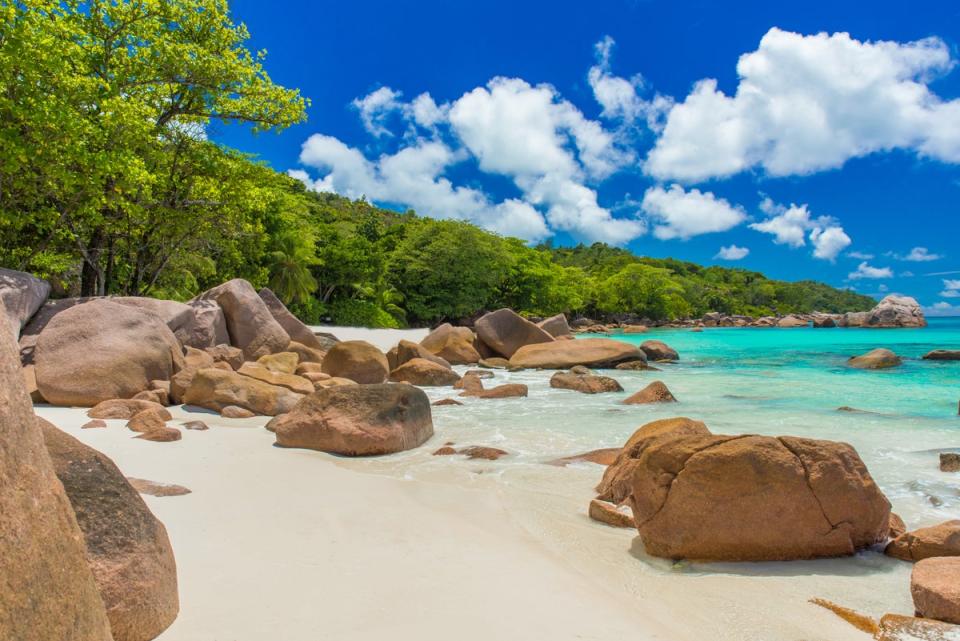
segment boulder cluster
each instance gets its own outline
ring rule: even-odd
[[[649,326],[687,328],[698,330],[705,328],[724,327],[803,328],[840,328],[853,327],[876,328],[908,328],[925,327],[927,323],[919,303],[911,297],[896,295],[888,295],[871,310],[862,312],[832,313],[817,312],[801,314],[788,314],[780,316],[754,316],[724,314],[719,312],[709,312],[701,317],[666,321],[647,319],[631,319],[627,321],[604,323],[585,318],[577,319],[570,323],[575,333],[607,334],[619,332],[627,334],[647,332]]]

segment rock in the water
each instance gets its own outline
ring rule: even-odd
[[[919,529],[902,534],[889,543],[885,550],[885,554],[892,557],[908,561],[917,561],[932,557],[960,556],[960,520],[952,520],[933,526]]]
[[[57,477],[45,447],[40,425],[33,413],[24,385],[13,332],[0,330],[0,444],[0,559],[0,636],[11,641],[103,641],[111,639],[109,625],[101,596],[87,560],[83,536],[63,486]]]
[[[572,334],[565,315],[561,313],[545,319],[536,325],[555,338],[571,336]]]
[[[475,322],[475,330],[479,339],[498,354],[509,359],[520,348],[527,345],[554,342],[553,336],[533,323],[523,318],[510,309],[505,308],[485,314]]]
[[[558,341],[528,345],[517,350],[510,360],[510,367],[554,369],[569,369],[577,365],[600,368],[605,367],[612,367],[621,362],[642,359],[642,352],[634,345],[616,340],[601,338]]]
[[[316,392],[308,396],[289,412],[271,421],[271,426],[276,434],[276,443],[280,446],[312,449],[349,456],[362,456],[386,454],[414,448],[425,442],[434,434],[429,400],[422,390],[407,384],[376,384],[343,386]]]
[[[654,381],[645,387],[624,400],[623,403],[628,405],[671,402],[677,402],[677,400],[662,381]]]
[[[220,415],[222,418],[237,419],[251,418],[257,415],[247,409],[231,405],[225,407],[220,411]]]
[[[526,397],[528,394],[528,386],[524,384],[508,383],[478,392],[475,396],[482,399],[498,399],[503,398]]]
[[[292,341],[295,341],[309,348],[324,352],[329,347],[317,337],[312,330],[292,314],[270,289],[264,288],[259,291],[259,295],[267,307],[273,317],[286,332]]]
[[[468,459],[496,460],[508,455],[509,453],[502,449],[486,446],[470,446],[456,451],[457,453],[467,456]]]
[[[238,373],[211,368],[198,371],[184,395],[183,403],[213,410],[218,412],[228,405],[235,405],[249,410],[259,415],[272,416],[290,411],[304,396],[284,387],[276,386]]]
[[[571,463],[586,462],[594,463],[599,465],[608,466],[612,464],[616,461],[622,450],[621,448],[604,448],[569,456],[549,461],[548,464],[563,467]]]
[[[446,456],[458,454],[457,453],[456,449],[449,445],[445,445],[438,449],[431,454],[434,456]]]
[[[81,426],[81,429],[89,429],[106,428],[107,426],[106,422],[101,419],[92,419]]]
[[[636,527],[629,506],[618,506],[612,503],[598,499],[594,499],[590,501],[588,513],[590,518],[594,520],[614,527],[625,528],[632,528]]]
[[[624,362],[616,365],[615,369],[627,371],[654,370],[658,369],[649,365],[646,359],[646,355],[641,352],[643,358]]]
[[[389,366],[386,356],[375,346],[365,341],[357,340],[339,342],[328,352],[322,363],[322,372],[335,377],[346,378],[361,384],[377,384],[385,382],[389,375]]]
[[[175,428],[164,426],[163,427],[139,434],[134,438],[155,442],[172,442],[181,440],[182,436],[181,432]]]
[[[557,372],[550,378],[550,387],[560,389],[566,389],[588,394],[623,391],[622,387],[615,379],[605,376],[600,376],[590,373],[577,373],[571,372]]]
[[[602,499],[631,505],[645,549],[651,555],[674,559],[746,561],[803,559],[847,555],[886,539],[889,529],[890,503],[877,487],[856,452],[848,445],[836,442],[787,437],[713,435],[701,424],[685,418],[649,423],[631,437],[618,461],[607,468],[599,490]]]
[[[933,557],[916,562],[911,575],[911,593],[917,615],[954,624],[960,624],[960,557]]]
[[[960,453],[950,453],[946,452],[939,454],[939,466],[941,471],[946,472],[960,472]]]
[[[926,353],[923,357],[924,360],[955,361],[960,361],[960,350],[953,350],[937,349]]]
[[[223,344],[229,344],[230,339],[223,310],[215,301],[205,300],[194,300],[187,303],[193,312],[189,321],[174,331],[175,335],[184,347],[193,347],[199,349],[204,349]]]
[[[183,366],[181,346],[169,328],[155,316],[132,307],[102,300],[97,300],[72,307],[55,316],[46,326],[38,339],[34,356],[38,389],[50,404],[68,406],[93,406],[104,400],[131,397],[149,387],[152,380],[167,380]]]
[[[228,364],[232,369],[237,370],[241,367],[245,360],[244,353],[241,349],[232,346],[228,344],[217,344],[216,346],[204,349],[213,358],[214,362],[222,362]]]
[[[390,380],[396,382],[405,382],[419,386],[451,386],[462,378],[451,369],[440,365],[435,362],[420,358],[413,358],[393,370],[390,374]]]
[[[622,328],[622,332],[625,334],[638,334],[647,333],[649,330],[647,326],[643,325],[627,325]]]
[[[459,406],[463,405],[463,403],[454,399],[449,398],[437,400],[431,404],[434,406]]]
[[[885,614],[880,620],[879,629],[875,636],[876,641],[955,641],[960,638],[960,626],[929,619],[890,614]]]
[[[192,493],[188,488],[174,484],[166,484],[148,480],[131,477],[127,477],[127,480],[136,491],[142,494],[146,494],[158,497],[180,496]]]
[[[114,641],[148,641],[155,638],[175,620],[179,609],[176,569],[173,552],[163,525],[150,511],[137,492],[110,459],[44,421],[42,425],[45,442],[56,472],[73,507],[86,544],[87,557],[105,606]],[[63,636],[50,638],[65,639],[74,637]]]
[[[914,327],[925,327],[927,323],[920,306],[914,298],[892,294],[887,296],[875,307],[864,315],[862,327],[883,328]]]
[[[657,340],[649,340],[644,342],[639,346],[646,356],[648,360],[657,361],[675,361],[679,359],[678,352],[664,342]]]
[[[154,410],[166,414],[165,420],[170,420],[171,416],[164,406],[154,401],[139,399],[111,399],[100,403],[87,411],[87,417],[98,419],[120,419],[129,420],[135,415],[145,410]]]
[[[0,268],[0,306],[4,311],[11,327],[14,340],[18,338],[22,329],[46,301],[51,289],[48,282],[27,273],[8,269]]]
[[[209,429],[205,422],[201,421],[189,421],[182,424],[185,429],[199,431],[205,431]]]
[[[248,360],[255,360],[264,355],[284,351],[290,341],[290,336],[275,319],[266,305],[249,282],[242,279],[234,279],[205,292],[193,300],[208,300],[216,302],[223,311],[231,344],[241,349]]]
[[[462,327],[454,327],[448,323],[444,323],[436,328],[419,343],[431,353],[442,358],[452,365],[459,365],[476,363],[482,358],[474,346],[475,336],[470,329]]]
[[[859,356],[851,357],[848,361],[848,366],[860,369],[883,369],[896,367],[902,364],[900,357],[888,349],[882,348],[878,348]]]
[[[272,385],[283,387],[300,394],[308,394],[314,392],[314,384],[306,378],[293,374],[270,370],[255,363],[247,362],[237,371],[238,374],[256,379]]]
[[[889,532],[888,534],[889,538],[894,539],[906,533],[907,529],[906,525],[901,517],[895,513],[891,512],[889,520]]]

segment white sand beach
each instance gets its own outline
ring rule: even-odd
[[[105,429],[79,429],[86,420],[85,410],[37,406],[37,413],[112,458],[127,476],[189,487],[191,495],[144,499],[168,529],[178,563],[181,611],[175,623],[159,638],[163,641],[211,641],[411,639],[629,639],[799,641],[854,641],[869,638],[808,599],[821,596],[875,617],[887,612],[910,613],[909,566],[872,551],[845,559],[769,564],[674,564],[645,555],[634,530],[615,529],[590,521],[585,510],[603,468],[586,463],[560,468],[542,464],[543,459],[517,451],[511,464],[430,455],[447,440],[497,445],[504,413],[536,413],[549,394],[544,371],[498,372],[497,379],[531,382],[531,398],[434,409],[435,436],[420,448],[388,457],[348,459],[318,452],[275,448],[264,417],[230,420],[213,413],[172,408],[174,426],[186,418],[206,421],[209,431],[183,431],[183,441],[158,444],[137,439],[116,420]],[[403,337],[420,338],[409,331],[327,328],[341,338],[365,338],[385,349]],[[585,396],[575,411],[599,417],[598,401]],[[449,388],[427,388],[432,399],[451,395]],[[545,444],[565,455],[564,443]]]

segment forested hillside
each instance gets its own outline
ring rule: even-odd
[[[305,320],[377,326],[418,325],[468,317],[484,309],[508,306],[527,314],[581,313],[593,316],[633,314],[654,319],[698,316],[708,311],[753,315],[818,311],[838,312],[868,309],[873,299],[813,282],[781,283],[754,272],[640,257],[602,244],[569,248],[529,247],[519,240],[497,236],[464,222],[419,218],[412,212],[401,214],[337,196],[308,192],[300,182],[207,139],[208,128],[240,123],[262,130],[279,130],[304,119],[307,102],[297,91],[273,84],[263,67],[264,56],[246,50],[247,29],[231,22],[224,0],[145,0],[136,3],[41,1],[0,5],[0,265],[49,278],[59,295],[131,294],[185,299],[228,278],[241,277],[271,288]]]

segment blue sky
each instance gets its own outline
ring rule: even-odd
[[[894,291],[916,296],[931,312],[960,313],[960,68],[960,5],[949,2],[806,2],[802,3],[605,0],[598,2],[338,2],[233,0],[232,12],[251,29],[251,46],[268,50],[266,66],[275,82],[296,87],[312,100],[308,122],[278,134],[252,135],[244,128],[221,125],[209,132],[214,139],[257,155],[279,170],[292,172],[311,186],[433,216],[463,218],[502,233],[562,244],[603,240],[648,255],[743,267],[788,280],[812,278],[877,296]]]

